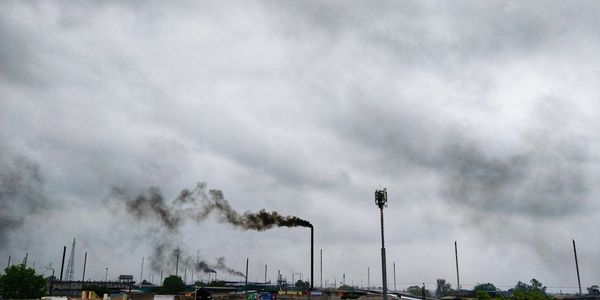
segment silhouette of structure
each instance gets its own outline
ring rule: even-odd
[[[66,271],[66,281],[73,281],[74,279],[74,270],[75,250],[75,245],[76,241],[74,237],[72,247],[70,253],[69,259]]]

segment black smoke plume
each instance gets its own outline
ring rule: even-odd
[[[275,211],[269,212],[263,209],[257,212],[245,212],[241,214],[233,209],[220,190],[212,190],[206,191],[206,184],[199,182],[193,190],[185,189],[168,205],[160,190],[155,187],[150,188],[147,193],[131,198],[126,197],[123,190],[119,188],[113,188],[112,196],[123,200],[129,212],[139,219],[157,219],[168,231],[176,231],[186,220],[203,221],[212,213],[216,214],[220,221],[241,229],[262,231],[276,227],[313,227],[310,222],[295,216],[284,216]]]

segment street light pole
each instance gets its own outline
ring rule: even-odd
[[[387,206],[387,191],[385,188],[382,190],[375,190],[375,203],[380,209],[381,231],[382,246],[381,251],[382,264],[383,296],[383,300],[388,300],[387,293],[387,285],[386,262],[386,257],[384,239],[384,225],[383,208]]]

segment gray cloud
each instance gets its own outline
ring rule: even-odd
[[[211,2],[124,4],[120,3],[4,2],[0,8],[0,86],[0,173],[2,177],[2,255],[42,248],[59,249],[76,235],[89,239],[89,248],[111,248],[111,258],[99,258],[90,275],[99,277],[109,263],[113,272],[135,273],[137,257],[152,256],[152,270],[174,270],[173,251],[179,249],[188,268],[212,269],[219,264],[190,254],[201,248],[204,257],[226,257],[231,266],[241,266],[247,257],[261,271],[264,263],[287,274],[306,271],[306,230],[238,231],[219,223],[222,215],[208,216],[204,222],[180,222],[169,203],[156,200],[159,192],[150,190],[138,204],[156,209],[127,215],[102,201],[115,185],[134,200],[138,192],[155,185],[164,199],[176,199],[182,188],[201,177],[226,194],[231,208],[254,212],[261,208],[305,217],[315,224],[317,243],[332,255],[323,275],[331,281],[344,272],[357,280],[366,276],[362,270],[377,265],[377,215],[372,203],[372,190],[379,185],[388,186],[391,199],[388,215],[390,259],[399,262],[406,282],[430,282],[438,276],[452,277],[452,265],[445,260],[446,246],[456,239],[471,250],[468,261],[487,263],[492,252],[514,269],[493,275],[465,264],[465,280],[489,280],[508,285],[532,275],[551,286],[573,285],[572,277],[561,270],[571,268],[570,238],[579,240],[582,260],[593,264],[599,261],[592,249],[598,248],[596,195],[598,139],[597,70],[598,3],[592,2],[569,3],[467,2],[449,5],[431,2],[375,3],[304,2],[294,3],[263,1],[232,5]],[[31,251],[31,256],[57,265],[56,256]],[[591,283],[599,271],[582,267],[584,282]],[[487,269],[503,269],[503,262],[490,262]],[[427,255],[427,266],[417,263]],[[110,221],[117,215],[119,227]]]

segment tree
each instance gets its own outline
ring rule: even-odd
[[[310,288],[310,283],[307,281],[298,280],[295,284],[295,287],[305,290]]]
[[[598,286],[599,285],[592,285],[592,286],[587,288],[588,294],[589,295],[596,296],[600,296],[600,290]]]
[[[169,275],[171,276],[166,277],[163,282],[163,291],[164,293],[173,294],[177,294],[182,291],[185,290],[185,285],[181,277],[173,275]]]
[[[412,295],[417,296],[421,296],[421,287],[414,285],[416,286],[410,286],[407,288],[407,292]]]
[[[530,280],[531,285],[519,281],[513,289],[509,290],[513,294],[509,299],[522,300],[540,300],[551,299],[546,293],[546,287],[542,283],[535,279]]]
[[[478,284],[474,287],[474,291],[478,292],[477,293],[477,298],[480,299],[491,299],[491,297],[490,293],[493,293],[494,296],[495,294],[498,290],[492,283],[481,283],[483,284]]]
[[[46,294],[47,290],[47,283],[43,276],[35,274],[35,270],[31,268],[26,268],[23,264],[11,266],[5,269],[5,274],[0,276],[0,294],[3,298],[10,299],[29,299],[40,298]]]
[[[437,279],[437,286],[435,294],[439,297],[448,296],[451,292],[451,285],[448,283],[447,283],[445,279]]]

